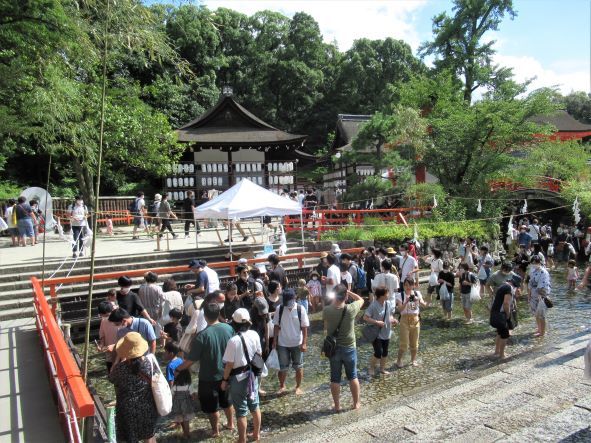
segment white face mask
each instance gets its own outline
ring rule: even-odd
[[[407,254],[407,252],[405,251],[401,251],[401,254],[404,258]]]
[[[81,200],[77,200],[76,203],[76,205],[81,206],[83,203],[83,201]]]
[[[318,277],[314,276],[313,275],[312,280],[314,280],[314,281],[318,279]]]
[[[224,305],[224,303],[218,303],[219,308],[222,309],[223,309]]]
[[[125,287],[120,289],[120,293],[124,295],[128,293],[129,293],[130,289],[129,287]]]

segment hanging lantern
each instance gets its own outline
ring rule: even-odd
[[[526,214],[528,209],[527,206],[527,199],[524,199],[524,203],[522,207],[520,212],[522,213],[520,214]]]

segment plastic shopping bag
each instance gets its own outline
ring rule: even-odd
[[[273,349],[269,354],[266,361],[266,366],[270,369],[280,370],[280,366],[278,356],[276,349]]]
[[[477,302],[481,300],[480,291],[480,283],[476,283],[472,285],[470,295],[470,300],[472,303]]]

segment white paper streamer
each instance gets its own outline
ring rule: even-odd
[[[527,207],[527,199],[524,199],[524,203],[522,208],[521,209],[521,214],[523,214],[527,213],[528,208]]]
[[[482,206],[480,198],[478,201],[477,212],[480,213],[482,212]]]
[[[437,207],[438,205],[438,203],[435,195],[433,195],[433,205],[432,207],[433,209]]]

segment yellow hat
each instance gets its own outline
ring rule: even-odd
[[[386,248],[388,249],[386,250],[387,254],[396,254],[396,252],[392,247],[388,247],[390,248]]]
[[[148,344],[140,334],[136,332],[129,332],[122,338],[117,342],[115,349],[117,354],[120,359],[132,359],[137,358],[143,356],[147,352],[148,348]]]
[[[326,252],[322,252],[319,257],[322,258],[326,258],[328,255],[328,253]]]

